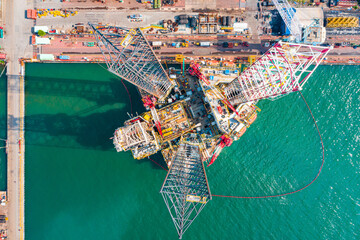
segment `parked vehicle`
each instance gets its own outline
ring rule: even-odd
[[[199,46],[204,47],[210,47],[211,45],[211,43],[209,42],[201,42],[200,41]]]
[[[66,55],[61,55],[57,57],[61,60],[69,60],[70,58],[70,56]]]

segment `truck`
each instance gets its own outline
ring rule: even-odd
[[[199,42],[198,45],[202,47],[210,47],[211,45],[211,43],[209,42]]]
[[[26,18],[29,19],[36,19],[37,17],[37,11],[33,9],[27,9],[26,12]]]
[[[57,57],[61,60],[69,60],[70,58],[70,56],[66,55],[61,55]]]
[[[152,46],[162,46],[162,42],[160,41],[153,41],[152,44]]]

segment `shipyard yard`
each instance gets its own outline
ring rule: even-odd
[[[325,163],[327,137],[323,140],[316,116],[322,115],[317,107],[315,115],[302,92],[318,94],[320,99],[327,96],[307,86],[313,81],[319,86],[331,86],[319,81],[333,65],[360,65],[360,14],[357,1],[262,1],[252,0],[210,1],[188,0],[117,1],[113,0],[91,1],[35,1],[22,3],[15,1],[1,1],[0,55],[7,84],[7,116],[2,125],[7,134],[0,139],[6,144],[2,147],[7,159],[7,186],[1,194],[0,219],[0,239],[46,239],[46,234],[38,232],[28,216],[36,214],[34,206],[42,201],[32,190],[41,188],[44,183],[35,183],[34,178],[25,176],[25,167],[36,168],[37,147],[46,145],[50,149],[85,149],[89,151],[103,151],[104,157],[131,156],[139,162],[151,162],[167,172],[158,188],[163,202],[156,209],[167,224],[161,224],[173,237],[175,230],[179,239],[196,238],[196,224],[201,224],[213,229],[216,221],[206,222],[201,213],[205,206],[214,204],[214,199],[225,201],[244,198],[250,199],[283,198],[311,187],[316,184]],[[294,185],[285,180],[292,187],[274,187],[275,179],[260,187],[262,191],[239,192],[237,188],[219,187],[219,181],[226,186],[238,181],[226,174],[228,180],[214,176],[214,171],[223,175],[228,161],[238,166],[229,152],[241,160],[243,156],[249,160],[243,170],[250,169],[254,154],[256,164],[263,166],[261,159],[291,156],[290,159],[310,164],[313,173]],[[287,133],[284,129],[291,128],[292,123],[302,136],[293,137],[294,145],[276,140],[288,147],[271,146],[279,153],[272,153],[268,144],[262,145],[267,150],[267,156],[258,154],[262,147],[251,140],[261,142],[262,128],[276,135],[276,131]],[[88,79],[78,80],[77,71],[73,69],[70,73],[60,72],[55,65],[77,66],[81,73],[80,63],[90,63],[97,67],[86,73]],[[278,120],[267,125],[262,115],[266,116],[273,103],[288,125]],[[52,65],[52,75],[42,79],[37,71],[29,75],[27,68]],[[297,119],[298,126],[286,115],[286,111],[308,117],[308,121]],[[75,159],[69,155],[60,153],[52,159],[60,166],[61,158]],[[290,109],[286,98],[306,107]],[[81,198],[98,195],[94,189],[89,189]],[[81,239],[88,234],[70,235],[65,235],[69,239]],[[73,186],[81,187],[84,182],[75,178],[69,181],[79,181]],[[348,87],[358,84],[350,75]],[[108,191],[96,189],[106,200]],[[106,173],[102,173],[94,178],[101,182]],[[57,209],[52,203],[42,203],[47,207]],[[330,239],[333,234],[326,235],[316,239]],[[128,239],[131,234],[122,232],[122,238]],[[103,164],[96,161],[100,171],[104,170]],[[93,156],[84,153],[90,164]],[[109,239],[119,239],[114,231]],[[118,208],[110,218],[117,219]],[[311,158],[302,152],[307,150],[312,153]],[[80,157],[85,172],[87,163]],[[205,234],[205,228],[199,228],[200,234]],[[318,155],[318,142],[323,156]],[[159,181],[159,172],[156,179],[151,178],[154,183]],[[352,159],[354,149],[348,148]],[[153,192],[145,191],[148,199]],[[131,189],[135,196],[141,192]],[[171,221],[176,228],[170,231]],[[65,106],[56,105],[64,100]],[[268,134],[263,138],[271,142]],[[272,123],[275,129],[267,130]],[[331,69],[337,79],[342,79]],[[121,166],[111,160],[111,165]],[[60,198],[72,198],[60,194]],[[252,178],[246,177],[247,185]],[[339,82],[337,87],[344,92]],[[303,144],[300,139],[307,137]]]

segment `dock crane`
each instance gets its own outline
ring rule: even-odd
[[[299,20],[295,14],[294,10],[287,1],[288,0],[273,0],[273,2],[277,9],[284,22],[292,35],[295,39],[295,42],[301,42],[302,38],[302,27]]]
[[[310,29],[315,27],[320,28],[319,19],[313,19],[313,22],[308,26],[304,27],[301,23],[297,16],[296,16],[294,8],[291,7],[287,0],[273,0],[273,2],[275,6],[294,39],[290,39],[293,41],[291,42],[302,43],[312,43],[307,40],[307,39],[311,31]]]

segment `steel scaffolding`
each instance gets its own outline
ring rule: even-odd
[[[200,151],[199,146],[191,145],[188,143],[181,143],[162,187],[160,191],[166,204],[176,228],[180,239],[185,232],[209,200],[211,200],[211,196],[209,187],[203,163],[200,157]]]
[[[225,88],[225,94],[228,100],[234,105],[247,102],[254,101],[265,98],[274,97],[294,91],[301,90],[302,87],[327,54],[331,48],[314,46],[294,43],[279,42],[242,73]]]
[[[147,92],[157,97],[161,100],[166,97],[174,86],[174,82],[171,81],[152,49],[145,37],[140,28],[134,29],[129,29],[113,26],[103,26],[89,23],[89,25],[93,31],[99,47],[105,59],[109,71],[118,76],[126,80]]]
[[[139,123],[141,122],[137,121],[134,124],[122,127],[117,129],[114,134],[113,142],[118,152],[123,150],[126,151],[136,147],[142,144],[146,144],[150,142],[154,141],[154,137],[151,132],[147,131],[147,127],[145,122]]]

